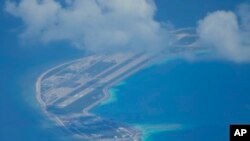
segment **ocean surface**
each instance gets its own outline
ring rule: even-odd
[[[16,46],[11,46],[7,49],[1,48],[0,51],[0,140],[3,141],[66,141],[73,140],[72,138],[68,137],[62,129],[58,129],[53,122],[50,121],[42,112],[35,97],[35,83],[38,76],[48,69],[54,66],[70,60],[78,58],[84,54],[79,52],[66,46],[46,48],[41,48],[37,50],[37,48],[19,48]],[[58,52],[58,48],[59,49],[65,50],[61,52]]]
[[[198,62],[192,63],[178,60],[146,69],[130,77],[120,85],[111,90],[113,94],[112,99],[100,106],[94,110],[97,114],[123,122],[132,124],[143,130],[145,134],[145,140],[164,141],[167,139],[170,141],[202,141],[223,141],[228,139],[228,123],[250,123],[250,106],[249,102],[250,84],[250,65],[246,64],[235,64],[227,62]],[[35,81],[39,75],[49,68],[61,63],[84,56],[82,51],[71,48],[71,44],[66,42],[46,44],[30,42],[23,42],[18,36],[23,30],[24,26],[20,19],[14,18],[4,11],[5,1],[0,1],[1,8],[0,15],[1,20],[0,29],[0,135],[0,141],[68,141],[73,140],[65,135],[61,129],[56,128],[52,122],[42,114],[38,104],[35,98]],[[222,9],[229,10],[235,10],[237,4],[244,2],[243,0],[235,1],[221,0],[223,1],[212,0],[208,2],[202,1],[197,2],[192,0],[185,1],[181,0],[169,1],[156,0],[157,10],[156,20],[165,22],[169,21],[177,27],[195,27],[198,20],[205,16],[209,12]]]
[[[176,59],[160,65],[156,65],[145,69],[135,74],[116,86],[110,89],[111,93],[111,100],[94,109],[93,112],[101,116],[118,121],[128,123],[141,129],[144,133],[144,140],[151,141],[202,141],[223,141],[229,140],[229,124],[241,123],[250,124],[250,64],[235,64],[230,62],[214,61],[189,62],[180,59]]]

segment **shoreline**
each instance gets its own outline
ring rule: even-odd
[[[63,63],[49,69],[39,76],[36,81],[36,98],[43,113],[57,125],[64,128],[71,133],[84,139],[98,140],[118,140],[116,141],[131,140],[137,141],[143,139],[145,135],[145,130],[135,124],[122,125],[124,123],[112,124],[116,122],[104,119],[95,114],[90,111],[111,97],[110,91],[109,90],[130,76],[143,69],[147,69],[155,65],[168,62],[171,58],[175,59],[188,53],[196,52],[196,46],[195,42],[187,44],[180,44],[182,38],[193,38],[193,33],[188,33],[188,34],[179,38],[177,36],[186,31],[186,29],[182,30],[177,30],[173,35],[176,39],[175,48],[171,48],[157,54],[152,53],[150,54],[146,54],[142,52],[139,54],[130,53],[132,54],[121,53],[123,56],[115,56],[115,54],[86,56],[82,58]],[[90,118],[102,128],[107,124],[112,125],[106,130],[113,135],[112,137],[105,133],[92,132],[95,125],[90,127],[80,125],[83,124],[91,125],[91,121],[83,120],[86,118]],[[67,65],[77,67],[67,71]],[[74,66],[79,59],[79,66]],[[92,134],[86,133],[86,130],[93,133]],[[162,60],[166,60],[160,63],[158,62]],[[93,60],[94,64],[89,63]],[[87,58],[87,62],[85,62],[85,58]],[[61,85],[63,82],[65,86]],[[74,124],[78,122],[81,124]],[[66,76],[67,74],[72,76]],[[150,127],[156,127],[155,125]],[[75,79],[77,77],[80,79]]]
[[[110,97],[109,89],[110,89],[124,80],[130,76],[136,73],[144,68],[149,64],[147,63],[143,64],[145,65],[140,66],[128,73],[123,76],[117,80],[109,84],[103,88],[102,92],[104,93],[104,97],[98,101],[94,104],[89,106],[90,107],[84,108],[86,109],[88,110],[83,110],[84,113],[89,113],[89,111],[100,104],[106,100]]]
[[[76,59],[68,62],[57,65],[56,66],[49,69],[44,72],[40,75],[39,76],[36,81],[35,86],[35,88],[36,98],[39,104],[38,104],[41,109],[43,114],[53,121],[55,121],[56,125],[60,126],[65,127],[64,123],[57,117],[54,115],[49,113],[46,109],[46,105],[44,101],[42,100],[41,95],[41,82],[44,76],[45,76],[50,72],[60,67],[73,63],[73,62],[81,60],[82,58],[78,59]]]
[[[114,86],[110,88],[108,89],[109,93],[108,91],[109,95],[109,97],[105,100],[101,102],[98,106],[100,106],[107,105],[116,101],[117,99],[116,95],[116,91],[119,91],[117,90],[119,89],[113,88]],[[115,87],[117,86],[116,84]]]
[[[55,122],[55,124],[61,127],[62,127],[71,133],[73,133],[69,130],[68,130],[64,122],[56,115],[47,111],[47,105],[42,98],[41,85],[43,78],[49,73],[59,68],[64,66],[69,65],[82,59],[86,57],[74,60],[61,64],[58,65],[49,69],[43,73],[37,78],[35,86],[36,96],[36,98],[45,116],[49,117],[49,119]],[[118,79],[117,79],[103,87],[102,91],[103,95],[103,97],[99,100],[92,104],[82,110],[82,115],[87,116],[91,116],[96,115],[90,112],[91,110],[99,105],[110,97],[109,89],[118,84],[125,79],[135,73],[149,65],[150,62],[151,64],[151,57],[149,57],[141,64],[140,65],[133,68],[128,72],[127,72],[123,75],[118,77]],[[142,136],[142,131],[132,125],[136,132],[132,133],[134,134],[133,140],[141,140]]]
[[[158,125],[148,125],[134,124],[130,124],[141,132],[140,135],[140,140],[143,141],[151,141],[147,139],[151,136],[151,135],[159,133],[170,130],[168,129],[163,129],[166,128],[166,127]],[[114,94],[111,94],[110,94],[109,90],[117,88],[113,88],[120,83],[128,77],[132,75],[132,74],[128,76],[106,87],[103,91],[107,96],[107,97],[100,102],[100,106],[102,106],[102,102],[108,101],[111,96],[112,95],[117,95],[117,94],[115,91]],[[153,64],[152,66],[148,64],[146,65],[141,69],[140,69],[134,73],[133,74],[134,74],[139,71],[143,69],[147,69],[153,66],[154,65],[159,65],[167,63],[174,60],[178,59],[178,55],[175,54],[168,57],[164,60],[158,64]],[[174,124],[172,125],[167,125],[170,126],[175,126]],[[94,106],[93,108],[95,108]]]
[[[152,141],[148,139],[151,137],[149,136],[167,131],[176,130],[183,128],[181,125],[177,124],[159,125],[153,125],[155,124],[150,125],[144,124],[146,125],[138,124],[130,124],[141,132],[141,138],[140,136],[141,141]],[[173,61],[177,60],[181,58],[179,53],[175,54],[172,54],[167,57],[160,62],[149,65],[150,63],[146,65],[141,69],[137,70],[147,69],[154,66],[155,65],[160,65],[168,63],[172,61]],[[104,92],[107,96],[106,99],[103,99],[103,103],[111,97],[111,95],[117,95],[117,93],[115,91],[113,94],[110,94],[109,90],[113,89],[117,89],[115,87],[119,85],[119,83],[120,83],[127,78],[127,77],[126,77],[107,87]],[[207,50],[203,50],[201,51],[197,51],[193,52],[194,55],[207,54],[208,52]],[[102,106],[102,104],[100,101],[100,106]],[[129,77],[130,76],[132,75],[127,76]],[[153,59],[152,61],[154,61]],[[119,89],[118,90],[119,92]]]
[[[57,125],[66,129],[70,133],[83,139],[99,140],[115,140],[119,141],[128,140],[142,140],[144,131],[134,124],[117,123],[114,121],[110,121],[96,115],[90,111],[105,101],[111,98],[110,89],[115,86],[128,77],[143,69],[147,69],[154,65],[156,65],[162,60],[167,60],[162,63],[168,62],[172,55],[175,59],[181,55],[185,57],[185,53],[193,53],[197,48],[195,40],[187,43],[182,43],[182,39],[189,38],[196,38],[195,33],[190,32],[190,28],[184,28],[174,31],[171,36],[176,39],[172,47],[156,54],[155,52],[147,54],[144,52],[135,53],[135,52],[111,54],[94,55],[88,56],[63,63],[49,69],[43,73],[37,78],[35,86],[36,97],[43,114],[53,121]],[[103,133],[99,133],[92,129],[101,129],[105,132]],[[102,129],[108,123],[110,127]],[[107,131],[113,136],[109,136],[105,131]]]
[[[87,116],[91,116],[96,115],[91,112],[91,110],[100,105],[101,105],[101,103],[109,99],[111,95],[109,91],[113,87],[117,85],[127,78],[134,74],[143,69],[146,69],[151,67],[153,62],[157,59],[154,59],[158,57],[154,56],[150,56],[152,57],[148,57],[145,62],[141,64],[141,65],[134,68],[130,71],[121,76],[117,79],[110,83],[104,86],[102,90],[103,96],[103,97],[92,104],[88,106],[82,110],[82,115]],[[61,64],[58,65],[49,69],[43,73],[39,76],[36,82],[36,98],[44,114],[50,119],[56,123],[56,125],[57,125],[64,128],[71,133],[71,131],[69,131],[63,121],[56,115],[47,111],[46,109],[47,107],[46,103],[42,100],[41,85],[42,79],[49,73],[59,68],[64,66],[69,65],[82,59],[86,57],[84,57],[79,59],[74,60]],[[140,140],[144,141],[145,132],[146,131],[141,128],[138,128],[138,125],[136,124],[128,124],[131,125],[136,131],[135,136],[134,136],[136,140]],[[178,58],[178,52],[177,54],[173,54],[167,57],[163,63],[167,63],[169,61],[174,60],[177,58]]]

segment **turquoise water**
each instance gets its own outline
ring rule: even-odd
[[[181,60],[175,60],[161,65],[153,66],[142,71],[125,80],[126,84],[113,87],[117,90],[116,95],[116,100],[111,103],[97,107],[94,111],[97,114],[110,119],[135,125],[143,130],[145,134],[146,140],[163,141],[201,141],[217,141],[228,140],[228,125],[234,123],[250,123],[250,64],[235,64],[228,62],[213,61],[207,62],[188,62]]]
[[[189,63],[181,61],[177,61],[169,64],[152,67],[141,72],[126,80],[125,85],[118,86],[113,100],[96,109],[97,114],[123,122],[128,122],[136,125],[147,133],[148,140],[165,141],[167,138],[169,141],[188,140],[218,141],[227,140],[227,131],[228,123],[235,122],[245,122],[249,123],[249,77],[249,65],[238,65],[225,62],[197,63]],[[48,68],[65,61],[77,58],[81,52],[70,48],[70,43],[63,42],[59,43],[45,44],[24,43],[17,37],[23,30],[23,24],[20,19],[14,18],[9,15],[3,10],[5,1],[0,1],[2,9],[0,13],[1,20],[0,31],[0,122],[0,141],[58,141],[69,140],[61,130],[56,128],[46,117],[42,115],[35,99],[34,89],[36,77]],[[209,2],[198,1],[185,1],[181,0],[169,1],[155,0],[158,8],[156,19],[166,22],[169,21],[178,27],[196,26],[196,22],[203,17],[209,12],[216,10],[223,9],[230,10],[235,9],[235,5],[244,1],[221,1],[213,0]],[[207,136],[207,132],[211,133],[213,136]]]

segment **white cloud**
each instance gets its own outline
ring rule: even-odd
[[[197,32],[200,38],[199,40],[201,44],[213,48],[217,55],[221,58],[237,62],[243,62],[250,61],[250,32],[249,27],[250,23],[249,16],[250,6],[246,4],[239,6],[238,14],[230,11],[217,11],[209,14],[202,20],[198,22]]]
[[[24,40],[35,40],[44,43],[48,43],[58,41],[67,41],[71,43],[76,47],[92,52],[103,52],[137,50],[141,51],[144,50],[151,52],[160,50],[169,46],[172,40],[169,36],[167,28],[153,18],[157,9],[153,0],[59,0],[22,0],[18,3],[9,1],[6,2],[6,11],[19,18],[23,21],[25,28],[20,37]],[[197,32],[199,36],[199,43],[213,49],[220,58],[238,62],[250,61],[250,5],[246,4],[241,4],[237,12],[227,11],[217,11],[209,14],[198,23]]]
[[[6,6],[6,11],[17,17],[21,18],[25,25],[25,29],[20,38],[27,40],[34,39],[47,43],[55,41],[62,41],[62,40],[71,42],[75,46],[93,52],[106,52],[110,51],[135,49],[140,50],[156,50],[164,46],[167,41],[167,30],[158,22],[154,20],[156,8],[153,0],[64,0],[63,3],[56,0],[22,0],[18,3],[7,1]]]

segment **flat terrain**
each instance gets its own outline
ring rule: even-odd
[[[98,105],[109,97],[108,89],[117,83],[141,69],[150,64],[156,58],[160,57],[161,55],[151,55],[143,53],[117,53],[115,54],[86,56],[86,57],[57,66],[47,71],[40,76],[36,84],[37,98],[44,112],[48,116],[60,126],[64,127],[64,128],[75,136],[84,140],[99,141],[120,141],[118,140],[127,141],[134,141],[141,140],[141,131],[129,125],[120,123],[91,114],[91,109]],[[163,55],[181,53],[195,49],[194,47],[193,34],[185,33],[181,30],[174,33],[176,40],[175,46],[163,52]]]
[[[90,56],[64,64],[51,69],[42,75],[37,83],[38,89],[38,98],[47,114],[60,125],[66,127],[70,132],[79,137],[88,140],[120,140],[118,139],[127,140],[138,140],[140,132],[133,128],[126,125],[124,125],[90,114],[89,110],[100,103],[108,97],[107,88],[137,71],[147,63],[150,59],[150,57],[142,53],[138,54],[133,54],[127,53],[125,54],[102,55],[96,56]]]

